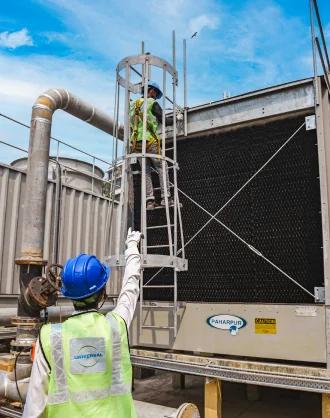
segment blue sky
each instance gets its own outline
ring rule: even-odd
[[[178,49],[178,66],[180,71],[182,64],[182,38],[188,38],[188,63],[189,104],[194,105],[222,98],[224,90],[233,95],[272,85],[311,76],[311,57],[308,0],[151,0],[127,1],[109,0],[3,0],[1,5],[0,26],[0,111],[28,123],[33,102],[39,93],[51,87],[64,87],[108,112],[113,112],[114,77],[116,65],[124,56],[139,53],[141,39],[145,41],[147,51],[171,60],[171,30],[176,29]],[[108,136],[59,111],[54,118],[53,134],[98,155],[111,160],[111,140]],[[21,128],[16,128],[0,118],[0,139],[27,146],[28,132]],[[319,5],[328,40],[330,36],[330,8],[328,0],[319,0]],[[2,161],[14,158],[18,155],[1,147]],[[189,39],[195,31],[199,31],[197,37]],[[182,83],[180,83],[181,92],[178,97],[182,99]]]

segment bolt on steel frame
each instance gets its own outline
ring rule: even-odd
[[[114,143],[113,176],[111,181],[115,184],[116,168],[121,159],[121,190],[116,219],[112,218],[116,223],[116,247],[110,250],[111,254],[108,260],[110,267],[124,267],[125,240],[128,227],[134,227],[134,207],[137,203],[138,196],[134,196],[133,178],[131,165],[139,161],[141,170],[141,211],[140,227],[142,235],[141,244],[142,268],[140,287],[140,329],[152,327],[142,323],[146,307],[149,313],[153,306],[144,304],[144,290],[150,288],[171,288],[173,297],[169,306],[173,312],[173,323],[161,328],[171,329],[175,337],[177,332],[177,312],[178,308],[177,293],[177,273],[187,269],[187,263],[185,259],[183,229],[177,182],[177,172],[178,168],[176,138],[176,114],[179,107],[176,103],[176,92],[178,80],[176,65],[175,35],[173,31],[172,40],[172,52],[173,60],[172,64],[156,56],[144,53],[124,58],[117,66],[117,71],[115,97],[115,125],[118,126],[118,118],[122,107],[124,111],[124,157],[118,157],[118,132],[115,128]],[[161,74],[161,86],[163,94],[162,103],[162,121],[159,139],[160,143],[159,154],[148,152],[147,134],[148,130],[147,101],[148,86],[152,73],[157,69]],[[147,208],[147,193],[146,182],[147,158],[150,165],[157,159],[161,161],[161,172],[163,187],[163,199],[166,205],[157,207],[155,211],[165,211],[165,223],[149,226]],[[132,98],[134,94],[143,94],[143,103],[141,107],[142,139],[140,148],[132,150],[131,141],[131,124]],[[166,284],[148,285],[149,281],[144,282],[143,277],[145,268],[171,268],[173,281],[171,285]],[[166,229],[166,243],[162,245],[148,245],[148,240],[151,232],[160,231]],[[166,109],[167,101],[171,107],[170,114],[173,118],[173,130],[170,141],[166,137],[166,124],[167,120]],[[124,104],[120,102],[120,89],[124,89]],[[172,86],[171,94],[167,92],[168,76]],[[153,251],[159,248],[168,254],[155,254]],[[172,170],[172,182],[168,181],[168,173]],[[183,249],[178,255],[178,242],[180,242]],[[171,204],[169,190],[172,190],[173,204]],[[133,82],[133,74],[139,78],[138,82]],[[172,153],[172,158],[168,157],[168,152]],[[141,68],[141,73],[135,67]],[[142,43],[142,53],[144,48]]]

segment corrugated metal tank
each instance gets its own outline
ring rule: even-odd
[[[64,157],[55,158],[57,157],[50,157],[49,163],[48,176],[49,180],[55,180],[56,176],[56,171],[57,161],[61,167],[61,180],[63,185],[70,186],[88,192],[92,192],[102,194],[102,189],[104,173],[99,167],[90,163],[81,160]],[[28,159],[25,157],[16,160],[11,163],[11,166],[26,171]]]
[[[72,170],[70,177],[62,183],[59,243],[59,262],[64,263],[66,259],[82,252],[93,254],[102,259],[109,254],[110,235],[109,230],[109,216],[111,208],[111,203],[109,199],[101,195],[102,183],[94,189],[94,193],[91,192],[91,177],[88,178],[89,188],[86,184],[87,179],[81,177],[73,178],[77,174]],[[14,161],[14,166],[0,163],[0,294],[5,295],[15,294],[19,293],[18,278],[18,268],[15,264],[15,258],[20,255],[20,246],[23,224],[22,226],[26,178],[26,159]],[[44,258],[52,262],[54,202],[56,182],[49,179],[48,186],[46,209],[46,219],[44,253]],[[102,170],[96,167],[94,171],[95,175],[103,176]],[[81,162],[80,168],[87,172],[87,163]],[[72,164],[79,163],[79,161],[70,159]],[[67,165],[71,162],[65,159]]]

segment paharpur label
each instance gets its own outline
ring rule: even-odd
[[[277,326],[276,319],[272,318],[255,318],[255,333],[258,334],[276,334],[277,332]]]
[[[222,330],[226,330],[230,332],[230,334],[234,336],[238,334],[239,329],[245,327],[247,323],[246,320],[240,317],[234,315],[224,314],[219,314],[221,315],[216,315],[212,316],[207,319],[207,323],[212,327],[217,328]]]

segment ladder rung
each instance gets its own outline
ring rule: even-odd
[[[150,249],[155,248],[168,248],[171,246],[168,244],[162,244],[164,245],[159,245],[147,246],[147,248],[152,248]],[[173,246],[174,246],[174,244],[170,245]]]
[[[167,187],[172,188],[175,186],[172,184],[171,184]],[[156,187],[156,188],[153,189],[155,190],[160,190],[161,188],[160,187]]]
[[[167,207],[165,206],[155,206],[155,207],[151,209],[147,209],[149,212],[149,210],[151,211],[155,210],[164,209]],[[172,206],[167,206],[170,208],[174,208],[174,205],[170,205]]]
[[[171,148],[166,148],[165,151],[171,151],[175,148],[173,147],[169,147]]]
[[[164,209],[167,207],[165,206],[155,206],[154,208],[150,209],[147,208],[148,211],[158,210],[160,209]],[[171,208],[174,208],[175,206],[174,204],[169,206],[168,205],[169,209]],[[179,207],[182,208],[182,203],[179,203]]]
[[[168,326],[170,327],[165,326],[149,325],[144,325],[140,326],[143,328],[154,329],[174,329],[174,327],[172,326]]]
[[[173,288],[176,286],[172,285],[143,285],[143,288]]]
[[[152,226],[146,228],[148,229],[156,229],[167,228],[168,226],[169,225],[161,225],[157,226]],[[171,224],[169,226],[172,227],[175,225]]]
[[[141,305],[142,308],[153,308],[153,307],[165,309],[170,308],[175,308],[175,305],[168,305],[166,306],[158,304],[155,304],[151,305]]]

